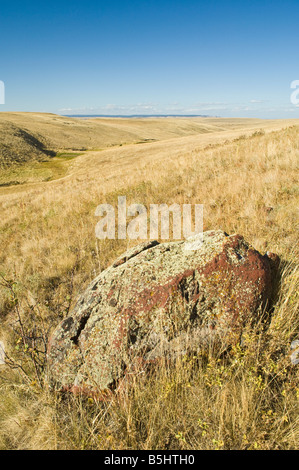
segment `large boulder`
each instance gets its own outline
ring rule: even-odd
[[[273,284],[273,271],[279,258],[272,254],[262,255],[248,244],[241,235],[228,235],[222,231],[210,231],[203,234],[184,241],[163,243],[153,241],[139,245],[128,251],[97,277],[78,300],[72,313],[55,330],[50,341],[48,353],[49,375],[51,386],[63,390],[78,391],[91,393],[111,389],[128,371],[132,372],[137,364],[152,364],[162,357],[174,358],[181,354],[218,344],[225,348],[239,340],[245,322],[257,320],[261,311],[267,306],[271,297]]]

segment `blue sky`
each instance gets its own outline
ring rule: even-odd
[[[293,0],[221,0],[180,0],[143,0],[53,1],[0,0],[0,79],[5,85],[5,104],[0,104],[0,111],[35,111],[65,114],[200,114],[239,117],[283,118],[290,117],[299,118],[299,107],[291,103],[291,82],[299,79],[299,0]]]

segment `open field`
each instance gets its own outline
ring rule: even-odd
[[[187,145],[206,145],[217,140],[240,135],[240,129],[246,133],[261,129],[276,129],[285,126],[287,121],[266,121],[254,119],[180,118],[158,118],[128,119],[100,118],[87,119],[71,118],[48,114],[32,113],[0,113],[0,187],[39,181],[47,181],[59,178],[72,172],[73,165],[68,164],[69,160],[76,156],[86,152],[100,164],[105,160],[106,154],[101,158],[98,153],[90,155],[90,151],[102,151],[108,148],[135,144],[150,143],[182,138],[178,143],[182,149]],[[156,147],[165,154],[170,146]],[[183,139],[188,136],[195,136],[194,142]],[[84,154],[83,163],[83,170],[86,164],[87,159]],[[199,135],[206,138],[200,140],[196,139]],[[147,154],[152,157],[152,151]],[[112,158],[109,153],[108,159]]]
[[[299,338],[298,208],[299,204],[299,120],[277,120],[200,118],[96,119],[85,120],[30,113],[0,113],[0,120],[0,274],[0,340],[4,340],[13,367],[0,365],[0,449],[291,449],[298,448],[299,436],[298,402],[299,398],[298,368],[291,365],[288,354],[291,340]],[[134,242],[123,240],[96,240],[94,231],[97,219],[94,215],[95,208],[102,203],[116,204],[118,195],[125,195],[128,203],[142,203],[148,208],[151,203],[204,203],[204,230],[221,229],[229,233],[239,232],[260,252],[271,250],[281,257],[280,281],[270,326],[263,334],[249,329],[246,350],[239,345],[224,359],[214,355],[181,361],[174,369],[164,367],[146,381],[143,377],[106,403],[80,397],[67,398],[49,393],[44,383],[45,368],[36,366],[34,354],[43,359],[43,353],[22,343],[22,328],[31,334],[38,332],[45,338],[72,307],[77,296],[97,274]]]
[[[49,156],[53,156],[53,152],[58,152],[62,149],[66,151],[78,151],[96,149],[101,149],[111,146],[168,139],[174,137],[225,130],[238,127],[238,123],[233,120],[226,120],[220,123],[214,119],[208,120],[198,119],[170,118],[124,119],[102,118],[83,119],[63,117],[58,115],[35,113],[1,113],[0,120],[0,165],[9,166],[13,163],[20,163],[35,159],[40,160]],[[257,120],[244,120],[242,127],[249,121],[250,125],[259,121]]]

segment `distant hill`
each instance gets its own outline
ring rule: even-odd
[[[43,136],[38,133],[33,133],[24,128],[5,120],[0,120],[0,166],[5,167],[9,166],[13,163],[22,163],[34,159],[40,159],[54,155],[55,153],[47,148],[47,142],[44,136]]]
[[[117,145],[158,141],[192,135],[223,131],[258,122],[257,118],[240,120],[211,118],[170,117],[158,118],[149,117],[134,119],[125,117],[119,118],[104,118],[90,117],[85,119],[72,117],[68,117],[45,113],[14,113],[0,113],[0,168],[8,167],[14,164],[24,163],[33,160],[42,160],[47,159],[61,151],[69,151],[98,150]]]
[[[66,117],[87,118],[120,118],[125,119],[130,118],[128,119],[143,118],[141,119],[148,118],[195,118],[193,117],[205,118],[210,117],[207,115],[200,115],[196,114],[192,115],[174,114],[173,115],[167,114],[151,114],[153,115],[146,114],[124,115],[107,115],[103,114],[95,115],[89,115],[76,114],[72,115],[65,115]]]

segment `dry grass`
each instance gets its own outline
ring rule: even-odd
[[[20,371],[1,366],[0,411],[0,447],[18,449],[90,449],[295,449],[299,440],[298,403],[299,391],[298,368],[292,366],[288,357],[290,342],[299,335],[298,296],[299,286],[298,263],[298,122],[268,122],[251,125],[235,121],[227,128],[208,133],[137,145],[130,145],[87,153],[72,160],[65,175],[56,181],[40,182],[2,188],[0,193],[1,215],[0,229],[1,239],[0,270],[6,278],[14,281],[15,299],[5,288],[0,288],[1,336],[6,341],[9,353],[21,363],[27,374],[24,378]],[[239,232],[261,252],[272,250],[282,258],[280,284],[269,328],[263,332],[248,329],[244,345],[236,347],[224,358],[212,353],[208,356],[185,357],[172,368],[165,365],[148,377],[138,376],[106,402],[98,403],[89,398],[53,395],[38,385],[30,361],[20,345],[16,348],[17,336],[11,330],[17,303],[25,324],[52,328],[69,312],[77,295],[99,271],[105,267],[133,242],[112,240],[96,241],[94,231],[96,220],[94,212],[97,205],[106,201],[116,205],[117,195],[126,195],[128,204],[135,202],[148,206],[152,203],[204,203],[204,229],[220,228],[229,233]]]
[[[69,161],[72,157],[89,150],[101,150],[122,145],[147,143],[185,136],[227,131],[242,128],[273,125],[273,121],[264,121],[253,119],[232,120],[228,119],[208,119],[196,118],[192,119],[176,118],[155,118],[137,119],[97,118],[89,119],[69,118],[51,114],[31,113],[0,113],[0,186],[5,187],[20,184],[49,181],[60,178],[72,172],[73,166]],[[87,159],[83,159],[84,166]]]
[[[159,119],[155,118],[137,119],[96,118],[90,119],[68,118],[52,114],[38,113],[0,113],[0,165],[2,169],[17,163],[21,164],[33,160],[42,161],[54,155],[58,151],[81,151],[93,149],[99,149],[131,143],[138,143],[163,140],[181,136],[199,134],[237,128],[241,124],[236,120],[219,120],[196,118],[197,119],[171,118]],[[242,119],[242,127],[257,125],[263,121],[255,119]]]

